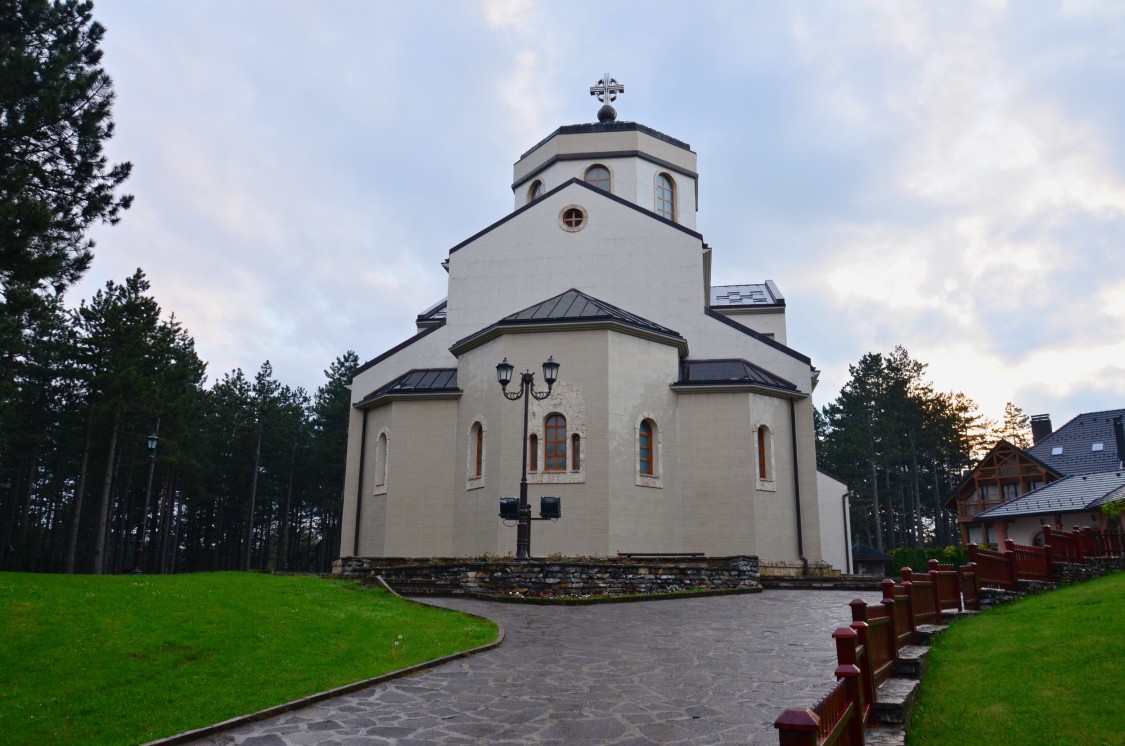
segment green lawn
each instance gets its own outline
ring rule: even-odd
[[[1037,746],[1096,746],[1125,744],[1125,572],[996,607],[974,618],[955,623],[935,643],[921,687],[920,703],[906,741],[913,746],[979,746],[983,744],[1025,744]]]
[[[305,577],[223,573],[164,576],[77,576],[0,573],[0,742],[7,744],[136,744],[216,722],[494,641],[497,626],[479,618],[404,602],[383,591],[364,589],[354,583]]]

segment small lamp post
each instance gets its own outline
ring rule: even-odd
[[[516,561],[530,561],[531,510],[527,496],[527,458],[530,399],[543,400],[549,396],[556,381],[560,366],[551,355],[548,359],[542,364],[543,378],[547,385],[547,391],[536,391],[534,387],[534,374],[528,370],[521,374],[518,391],[509,392],[506,387],[511,384],[514,368],[505,358],[496,367],[498,381],[501,386],[503,395],[508,399],[514,401],[524,398],[524,414],[520,488],[518,510]]]
[[[136,542],[135,563],[133,574],[143,574],[143,555],[147,530],[147,520],[150,501],[154,470],[155,456],[158,440],[159,418],[154,432],[147,437],[147,446],[149,457],[149,463],[142,519],[139,535]]]

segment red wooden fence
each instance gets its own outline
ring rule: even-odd
[[[1051,546],[1038,547],[1015,544],[1011,539],[1006,539],[1004,543],[1005,547],[1005,554],[1009,554],[1015,565],[1017,579],[1049,582],[1053,581]]]
[[[960,579],[956,565],[950,564],[941,564],[937,559],[931,559],[928,563],[930,570],[930,575],[937,589],[937,600],[938,606],[942,611],[956,609],[960,612],[964,608],[962,598]]]
[[[1007,590],[1015,590],[1017,579],[1016,569],[1013,556],[1007,553],[996,552],[980,549],[976,544],[969,544],[968,551],[970,561],[976,564],[977,579],[980,587],[995,587]]]

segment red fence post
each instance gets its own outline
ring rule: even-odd
[[[860,718],[865,724],[873,711],[873,705],[876,695],[874,653],[869,635],[869,626],[867,622],[862,620],[856,620],[849,625],[857,632],[859,665],[860,671],[860,685],[862,704]]]
[[[780,746],[817,746],[820,721],[817,715],[809,709],[787,709],[775,721],[774,726],[778,731]]]
[[[933,597],[933,602],[935,610],[935,614],[936,624],[941,625],[943,623],[941,598],[939,592],[939,571],[932,565],[928,574],[931,585],[931,593]]]
[[[900,572],[901,578],[903,582],[911,582],[913,579],[913,571],[911,567],[901,567]]]
[[[853,712],[848,721],[845,732],[848,734],[847,743],[862,746],[865,742],[865,724],[863,700],[863,695],[861,687],[861,669],[854,664],[848,665],[837,666],[834,673],[838,680],[844,680],[846,695]]]

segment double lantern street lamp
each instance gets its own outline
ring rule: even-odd
[[[134,574],[143,574],[143,558],[147,528],[147,521],[151,495],[156,450],[158,441],[159,420],[158,418],[154,432],[147,437],[147,445],[149,457],[149,463],[145,496],[140,529],[136,542]]]
[[[543,379],[547,385],[547,391],[536,391],[534,387],[534,374],[528,370],[520,375],[518,391],[510,392],[506,389],[512,380],[514,368],[505,358],[496,366],[497,378],[505,398],[514,401],[524,398],[524,413],[522,451],[522,467],[518,505],[512,506],[515,501],[510,498],[501,499],[501,518],[517,518],[517,547],[515,560],[520,561],[530,561],[531,511],[527,496],[527,476],[529,428],[529,403],[531,398],[541,401],[549,396],[557,379],[560,366],[551,355],[542,365]],[[560,517],[558,498],[542,498],[541,519],[554,519]],[[515,516],[512,515],[511,507],[515,507]]]

